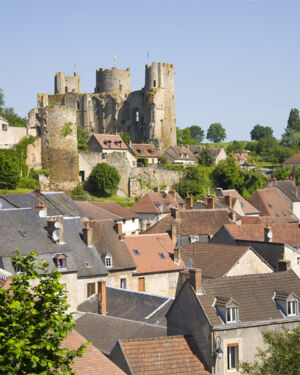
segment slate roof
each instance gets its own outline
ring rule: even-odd
[[[23,255],[27,255],[32,251],[36,251],[43,260],[54,267],[53,256],[58,253],[64,253],[67,257],[67,271],[61,270],[61,272],[78,272],[79,277],[98,275],[106,275],[107,271],[94,246],[88,248],[81,237],[82,229],[81,219],[77,217],[71,218],[64,218],[63,223],[63,236],[64,244],[57,244],[53,242],[48,233],[47,228],[47,218],[41,218],[31,208],[0,210],[0,236],[1,240],[0,245],[0,256],[5,270],[14,273],[10,258],[15,250],[19,249]],[[28,235],[22,235],[21,231],[26,231]]]
[[[120,240],[119,236],[114,229],[115,225],[114,221],[110,219],[110,220],[95,221],[90,223],[90,225],[93,229],[94,245],[102,259],[104,259],[105,255],[109,253],[112,257],[112,267],[108,270],[134,269],[136,268],[136,264],[124,240]]]
[[[98,142],[102,149],[106,149],[108,150],[112,149],[121,150],[128,150],[128,148],[126,144],[125,144],[120,135],[104,134],[93,134],[93,136],[97,142]],[[111,141],[110,146],[108,146],[108,145],[104,143],[108,141]]]
[[[183,260],[187,265],[187,258],[193,259],[193,263],[192,267],[201,268],[203,277],[224,277],[246,252],[251,251],[261,259],[262,259],[250,246],[238,246],[209,243],[195,243],[192,243],[180,249],[180,253]]]
[[[88,340],[92,342],[94,346],[105,354],[109,354],[116,343],[118,339],[143,338],[158,337],[167,335],[167,328],[153,325],[124,319],[96,314],[89,313],[85,313],[77,319],[75,329],[78,332]]]
[[[175,219],[170,213],[162,219],[148,230],[144,233],[150,234],[157,233],[171,232],[171,224],[177,224],[177,228],[178,234],[183,236],[201,234],[214,234],[225,224],[231,223],[231,220],[229,218],[229,211],[224,209],[209,209],[205,210],[201,209],[199,210],[194,209],[190,210],[179,210],[179,219]]]
[[[117,317],[134,321],[138,321],[155,325],[166,327],[167,323],[165,316],[174,299],[141,292],[133,291],[127,289],[115,288],[106,286],[106,291],[107,315]],[[96,295],[84,302],[78,307],[79,311],[97,313],[98,309],[97,304],[97,297]]]
[[[132,235],[125,236],[126,244],[136,265],[136,274],[154,273],[163,272],[180,271],[184,266],[183,261],[178,265],[173,261],[174,253],[174,244],[167,233],[160,233],[156,234]]]
[[[94,375],[124,375],[125,373],[116,365],[102,353],[93,345],[88,345],[85,353],[80,357],[75,357],[74,361],[74,365],[72,367],[76,374],[77,375],[87,375],[85,374]],[[87,342],[87,340],[75,330],[72,330],[68,335],[66,339],[62,342],[62,347],[71,350],[75,350],[79,348],[83,344]]]
[[[146,339],[120,340],[118,341],[126,361],[129,365],[134,375],[160,375],[164,374],[176,375],[180,375],[184,374],[189,375],[209,375],[209,372],[206,371],[200,359],[200,354],[197,348],[196,344],[191,336],[170,336],[166,337],[161,337]]]
[[[164,190],[160,192],[151,192],[147,193],[132,206],[131,209],[133,212],[140,213],[153,213],[157,214],[170,212],[170,207],[175,207],[179,208],[184,206],[186,204],[176,191],[173,193],[169,191],[167,194]],[[159,209],[160,204],[162,206],[162,210]]]
[[[239,305],[239,321],[243,323],[246,322],[263,321],[273,319],[284,319],[282,312],[277,307],[273,299],[275,291],[280,291],[288,294],[292,292],[300,297],[300,280],[292,270],[290,271],[269,273],[207,279],[203,279],[203,295],[197,295],[199,301],[209,321],[212,326],[225,325],[213,306],[214,299],[217,297],[228,299],[232,299]],[[240,323],[231,323],[230,325],[238,324]],[[299,315],[296,319],[300,319]]]
[[[235,190],[222,190],[222,192],[224,196],[229,195],[240,200],[242,208],[246,216],[247,215],[254,214],[259,215],[260,213],[258,209],[256,208],[246,200]]]
[[[86,217],[93,220],[102,220],[111,219],[115,220],[117,216],[103,209],[98,207],[91,202],[87,201],[76,201],[76,203],[81,209],[85,214]]]
[[[249,202],[254,206],[260,211],[262,216],[272,216],[273,218],[282,222],[299,222],[299,220],[293,213],[281,197],[279,193],[273,188],[267,188],[263,189],[260,189],[254,192],[252,196],[250,197]]]
[[[285,195],[293,202],[299,202],[300,200],[300,190],[298,186],[296,186],[294,180],[287,180],[279,181],[272,179],[267,186],[273,188],[278,189]]]
[[[196,159],[196,157],[194,155],[187,147],[183,146],[169,146],[169,147],[164,153],[166,156],[174,160],[180,160],[195,161]],[[182,157],[183,153],[184,155],[187,154],[188,156],[188,158],[184,157]]]
[[[283,165],[288,164],[300,164],[300,154],[295,154],[293,155],[282,163]]]
[[[156,157],[156,158],[160,155],[153,144],[135,144],[131,143],[130,146],[130,147],[134,154],[138,157],[149,157],[151,158]]]

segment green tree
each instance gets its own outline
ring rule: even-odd
[[[194,125],[190,127],[190,131],[191,137],[195,139],[200,142],[202,142],[205,136],[205,132],[204,131],[200,126]]]
[[[200,151],[197,156],[198,161],[200,165],[207,166],[213,166],[214,162],[213,158],[212,153],[208,147],[206,147],[201,150]]]
[[[78,126],[77,129],[77,141],[78,149],[84,151],[88,151],[88,142],[90,138],[90,134],[81,126]]]
[[[100,196],[109,196],[116,192],[118,185],[120,181],[120,174],[116,168],[106,163],[98,163],[93,169],[88,179],[88,190],[93,193]]]
[[[188,166],[185,170],[183,178],[180,182],[175,185],[176,189],[182,197],[186,197],[188,193],[197,199],[201,199],[206,194],[208,189],[211,185],[211,181],[209,176],[205,168],[198,166]]]
[[[251,140],[256,140],[257,142],[260,138],[264,138],[273,137],[273,130],[271,127],[267,126],[262,126],[258,124],[254,126],[250,133],[251,137]]]
[[[243,184],[239,187],[239,191],[245,199],[249,199],[254,192],[259,189],[263,189],[267,184],[267,179],[263,174],[258,171],[252,170],[248,171],[243,171],[244,180]]]
[[[298,131],[300,131],[300,121],[299,110],[296,108],[292,108],[290,112],[287,124],[287,128],[291,129],[297,132]]]
[[[216,187],[221,187],[224,189],[233,189],[240,190],[244,182],[244,175],[242,172],[242,170],[232,155],[230,155],[224,160],[220,161],[213,171],[212,176],[213,181]]]
[[[292,171],[293,172],[291,167],[279,167],[281,168],[277,168],[273,174],[272,172],[272,177],[274,177],[278,180],[284,180],[291,175],[292,175]]]
[[[244,150],[244,146],[245,142],[234,140],[234,141],[230,143],[227,147],[227,153],[242,153]]]
[[[22,127],[26,126],[26,122],[27,122],[26,118],[23,118],[17,115],[12,107],[8,108],[6,108],[4,104],[5,104],[3,91],[4,90],[0,89],[0,116],[1,116],[7,120],[10,126],[18,127]]]
[[[300,327],[298,326],[290,331],[286,330],[280,331],[278,330],[274,331],[270,330],[263,333],[263,337],[266,348],[265,350],[259,349],[256,358],[253,362],[246,362],[242,363],[242,374],[247,375],[300,375]]]
[[[17,162],[16,157],[12,152],[7,152],[8,150],[2,150],[0,152],[0,188],[3,189],[14,189],[16,188],[20,178],[20,169]],[[15,150],[10,150],[8,151],[13,151]]]
[[[196,139],[191,136],[191,128],[187,128],[189,127],[182,129],[177,128],[177,145],[183,144],[184,145],[193,145],[201,143]]]
[[[214,123],[210,125],[208,129],[206,138],[212,142],[216,143],[219,142],[223,141],[226,137],[226,132],[225,130],[220,123]]]
[[[129,145],[127,144],[129,144],[131,139],[129,135],[125,132],[121,132],[120,135],[125,144]]]
[[[287,124],[287,127],[285,128],[285,132],[282,137],[282,145],[290,147],[291,146],[299,145],[300,141],[300,121],[299,110],[296,108],[292,108],[290,112]]]
[[[51,270],[45,262],[37,263],[37,253],[33,252],[24,257],[18,250],[12,260],[15,268],[23,270],[13,278],[9,289],[0,288],[0,367],[3,374],[17,375],[42,374],[46,375],[75,374],[71,367],[76,356],[81,356],[85,349],[86,345],[81,345],[77,350],[69,350],[63,347],[63,341],[74,326],[73,315],[65,313],[68,307],[65,287],[59,283],[60,273],[55,270]]]

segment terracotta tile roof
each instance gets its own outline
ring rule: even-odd
[[[204,295],[198,295],[198,299],[208,319],[213,326],[224,324],[213,306],[214,298],[219,297],[226,299],[232,299],[239,305],[239,321],[244,322],[263,321],[273,319],[284,319],[283,315],[274,302],[273,297],[276,291],[286,292],[288,294],[293,293],[300,297],[300,280],[294,272],[290,271],[238,276],[204,279],[203,284]]]
[[[171,232],[171,224],[177,224],[178,235],[186,235],[209,234],[214,234],[225,224],[231,223],[231,220],[229,218],[229,211],[225,209],[198,209],[193,210],[180,210],[178,213],[180,218],[176,219],[170,214],[169,214],[162,219],[148,230],[146,233],[158,233]]]
[[[125,373],[116,365],[102,353],[93,345],[89,345],[85,353],[80,357],[76,357],[74,361],[74,365],[72,367],[77,375],[124,375]],[[75,330],[71,331],[63,342],[62,347],[72,350],[76,349],[88,341]]]
[[[284,224],[280,224],[276,223],[271,225],[272,233],[273,233],[272,242],[277,243],[287,244],[293,247],[298,248],[300,247],[300,229],[299,224],[293,223]],[[229,232],[232,237],[237,240],[247,240],[264,242],[264,229],[266,226],[266,224],[243,224],[241,225],[229,224],[224,225],[225,229]]]
[[[102,148],[105,149],[128,150],[127,146],[122,139],[120,135],[104,134],[94,134],[93,136]]]
[[[178,265],[174,263],[173,259],[174,253],[174,245],[167,233],[161,233],[157,234],[134,235],[125,236],[125,242],[137,266],[136,273],[152,273],[172,271],[180,271],[184,266],[183,261]],[[137,254],[134,250],[138,250],[138,254]]]
[[[157,213],[157,214],[165,212],[170,212],[170,207],[183,207],[185,203],[178,193],[173,190],[171,190],[166,193],[165,191],[155,192],[150,192],[146,194],[134,204],[131,208],[131,210],[137,213]],[[161,210],[160,208],[161,205]]]
[[[285,223],[292,222],[298,222],[299,220],[292,212],[276,190],[272,188],[267,188],[263,189],[260,189],[253,193],[253,194],[248,201],[260,211],[262,216],[271,216],[275,219]]]
[[[243,165],[253,165],[256,163],[249,163],[249,154],[245,153],[236,153],[235,152],[234,157],[238,163],[238,164]],[[243,162],[240,161],[242,160]]]
[[[282,163],[283,165],[288,164],[300,164],[300,154],[295,154],[293,155]]]
[[[228,195],[235,198],[239,199],[239,200],[241,203],[242,208],[245,214],[245,215],[254,214],[258,214],[260,213],[258,209],[256,208],[246,200],[235,190],[222,190],[223,196]]]
[[[128,340],[120,340],[119,343],[122,349],[124,356],[134,375],[180,375],[184,374],[189,375],[209,375],[199,358],[199,354],[195,342],[191,336],[169,336],[167,337],[161,337],[150,339]]]
[[[160,155],[153,144],[132,144],[131,142],[130,147],[135,155],[138,157],[157,157]]]
[[[183,146],[170,146],[165,152],[166,156],[169,157],[174,160],[186,160],[195,161],[196,159],[196,157],[194,155],[187,147]],[[184,155],[188,155],[188,157],[182,156]]]
[[[180,249],[180,254],[186,265],[188,258],[192,259],[193,263],[192,267],[201,268],[203,277],[220,277],[225,276],[227,272],[231,270],[231,269],[247,251],[252,251],[261,259],[259,255],[249,246],[239,246],[219,244],[209,243],[197,243],[192,243]]]

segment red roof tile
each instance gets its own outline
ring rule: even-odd
[[[131,207],[131,210],[137,213],[157,213],[157,214],[165,212],[170,212],[170,207],[177,207],[179,208],[184,206],[184,201],[176,191],[171,190],[166,193],[165,191],[157,192],[150,192],[146,194],[138,201]],[[161,205],[161,211],[159,207],[160,207]]]
[[[300,154],[295,154],[293,155],[282,163],[283,165],[286,164],[300,164]]]
[[[127,146],[122,139],[120,135],[102,134],[94,134],[93,136],[99,144],[103,149],[118,149],[128,150],[128,148]]]
[[[125,357],[134,375],[184,375],[209,375],[200,360],[200,356],[195,343],[191,336],[169,336],[150,339],[126,340],[120,340],[119,343],[123,351]]]
[[[241,203],[242,208],[245,214],[245,215],[254,214],[258,214],[260,213],[258,209],[256,208],[246,200],[235,190],[222,190],[222,192],[224,196],[228,195],[235,198],[239,199],[239,200]]]
[[[130,147],[136,156],[141,157],[158,157],[159,155],[154,145],[152,144],[130,144]]]

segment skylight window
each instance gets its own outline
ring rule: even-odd
[[[159,255],[161,258],[162,259],[166,259],[165,255],[163,253],[159,253]]]
[[[25,237],[29,236],[29,233],[27,231],[23,230],[20,231],[20,232],[23,237]]]
[[[139,250],[135,249],[133,251],[135,255],[140,255],[140,254]]]

